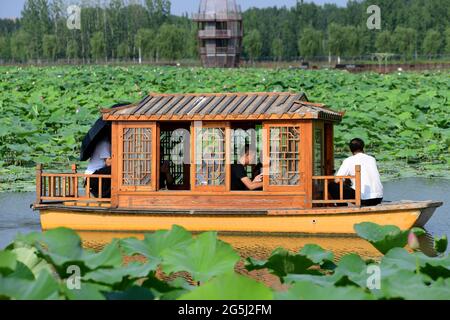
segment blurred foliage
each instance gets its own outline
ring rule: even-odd
[[[80,237],[72,230],[60,228],[44,232],[18,236],[15,241],[0,252],[0,299],[39,300],[49,299],[88,300],[149,300],[194,299],[226,300],[317,299],[321,300],[338,299],[346,300],[361,299],[431,299],[450,300],[450,257],[444,253],[432,258],[418,252],[404,249],[405,244],[396,240],[403,237],[404,232],[393,226],[381,226],[369,223],[362,223],[354,226],[361,238],[368,239],[379,250],[381,242],[384,255],[380,261],[366,260],[355,254],[348,254],[335,261],[333,254],[317,245],[309,244],[296,253],[277,248],[268,259],[263,261],[247,258],[245,267],[249,271],[264,269],[277,276],[286,286],[282,291],[275,290],[247,276],[237,274],[234,268],[240,257],[230,245],[218,239],[216,233],[208,232],[193,236],[182,227],[174,226],[169,230],[147,234],[143,241],[133,238],[114,240],[99,252],[83,249]],[[441,241],[440,250],[446,252],[446,244]],[[412,232],[419,234],[424,232],[416,228]],[[123,262],[123,254],[127,254],[127,263]],[[391,248],[385,252],[386,246]]]

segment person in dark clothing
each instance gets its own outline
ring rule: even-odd
[[[111,179],[107,178],[102,178],[102,190],[101,197],[104,198],[110,198],[111,196]],[[99,178],[90,178],[90,191],[95,198],[99,198],[100,195],[99,190]],[[95,170],[94,175],[111,175],[111,167],[112,166],[108,165],[96,171]]]
[[[247,175],[246,166],[252,163],[255,156],[255,152],[251,150],[247,144],[242,151],[238,163],[231,165],[231,190],[235,191],[254,190],[262,189],[263,185],[262,179],[264,175],[260,174],[252,181]]]
[[[174,180],[173,177],[170,172],[170,161],[164,160],[166,161],[163,161],[161,166],[160,173],[159,188],[162,189],[166,189],[171,190],[174,184]]]

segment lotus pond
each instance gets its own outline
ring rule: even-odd
[[[336,154],[341,157],[346,155],[346,142],[357,135],[368,142],[368,151],[378,159],[381,173],[385,179],[414,176],[439,177],[450,177],[450,116],[450,72],[398,73],[383,75],[372,73],[352,74],[340,71],[308,71],[293,69],[241,69],[231,70],[171,67],[132,66],[128,67],[98,66],[65,66],[61,67],[0,67],[0,191],[29,191],[34,189],[34,165],[38,162],[55,169],[67,169],[71,163],[77,162],[80,142],[82,138],[99,115],[100,108],[108,107],[118,102],[136,102],[150,92],[238,92],[261,91],[304,91],[311,101],[322,102],[337,110],[346,111],[344,121],[336,130]]]

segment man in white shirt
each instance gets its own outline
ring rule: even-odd
[[[95,174],[100,175],[107,175],[111,174],[111,145],[110,138],[107,136],[100,140],[97,144],[89,160],[89,163],[85,173],[91,175]],[[110,179],[102,179],[102,198],[109,198],[111,193],[111,183]],[[94,197],[99,197],[99,179],[91,178],[90,181],[90,190]]]
[[[336,176],[355,176],[355,165],[361,165],[361,206],[375,206],[381,203],[383,198],[383,188],[380,177],[375,158],[364,153],[364,140],[356,138],[349,143],[349,147],[353,155],[345,160],[336,174]],[[344,199],[355,199],[355,182],[353,178],[350,185],[352,186],[344,185]],[[340,197],[340,187],[338,183],[333,182],[328,185],[330,196],[337,201]]]

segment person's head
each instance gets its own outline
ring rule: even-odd
[[[364,147],[365,145],[363,140],[359,138],[355,138],[351,140],[349,144],[350,151],[354,154],[360,153],[364,152]]]
[[[251,146],[247,144],[241,149],[240,156],[240,162],[245,165],[253,164],[255,161],[255,159],[256,151],[250,147]]]

